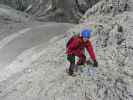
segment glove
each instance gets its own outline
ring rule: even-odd
[[[94,67],[98,67],[98,62],[95,60],[93,65]]]

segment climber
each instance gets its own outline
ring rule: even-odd
[[[90,39],[89,41],[91,34],[92,30],[88,29],[84,29],[79,35],[72,36],[68,42],[67,41],[66,48],[67,59],[70,63],[70,67],[69,65],[68,74],[70,75],[74,75],[74,70],[76,66],[77,68],[77,65],[84,65],[86,62],[87,64],[86,57],[83,51],[84,51],[84,49],[85,47],[90,56],[93,61],[93,65],[94,67],[98,67],[98,63],[96,59],[95,53],[94,53],[92,45]],[[75,65],[75,57],[76,55],[79,59],[77,63]]]

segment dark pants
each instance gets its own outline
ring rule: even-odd
[[[69,55],[71,56],[67,56],[67,59],[70,63],[69,70],[69,74],[72,75],[74,71],[75,65],[75,56],[73,55]]]
[[[68,57],[67,55],[67,60],[70,62],[69,73],[71,76],[73,73],[75,68],[76,70],[77,66],[75,64],[75,55],[69,55]],[[80,65],[84,64],[85,59],[86,61],[86,56],[84,54],[81,61],[81,59],[77,62],[81,62],[78,64]]]

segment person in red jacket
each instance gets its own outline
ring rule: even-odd
[[[84,48],[86,48],[86,49],[94,63],[93,62],[94,66],[94,67],[98,67],[98,63],[96,59],[96,55],[95,55],[91,41],[89,40],[91,35],[91,31],[92,32],[90,29],[86,29],[82,31],[80,35],[78,35],[71,37],[69,41],[67,42],[66,47],[67,60],[70,62],[69,70],[68,74],[69,72],[69,75],[73,75],[74,73],[74,69],[76,66],[77,65],[82,65],[86,63],[87,63],[86,59],[86,55],[85,57],[83,50],[84,52]],[[79,60],[75,66],[75,57],[76,55],[79,59]]]

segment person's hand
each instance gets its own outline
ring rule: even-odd
[[[89,60],[86,60],[86,64],[89,65],[89,64],[93,64],[93,62]]]
[[[95,60],[93,65],[94,67],[98,67],[98,62]]]

